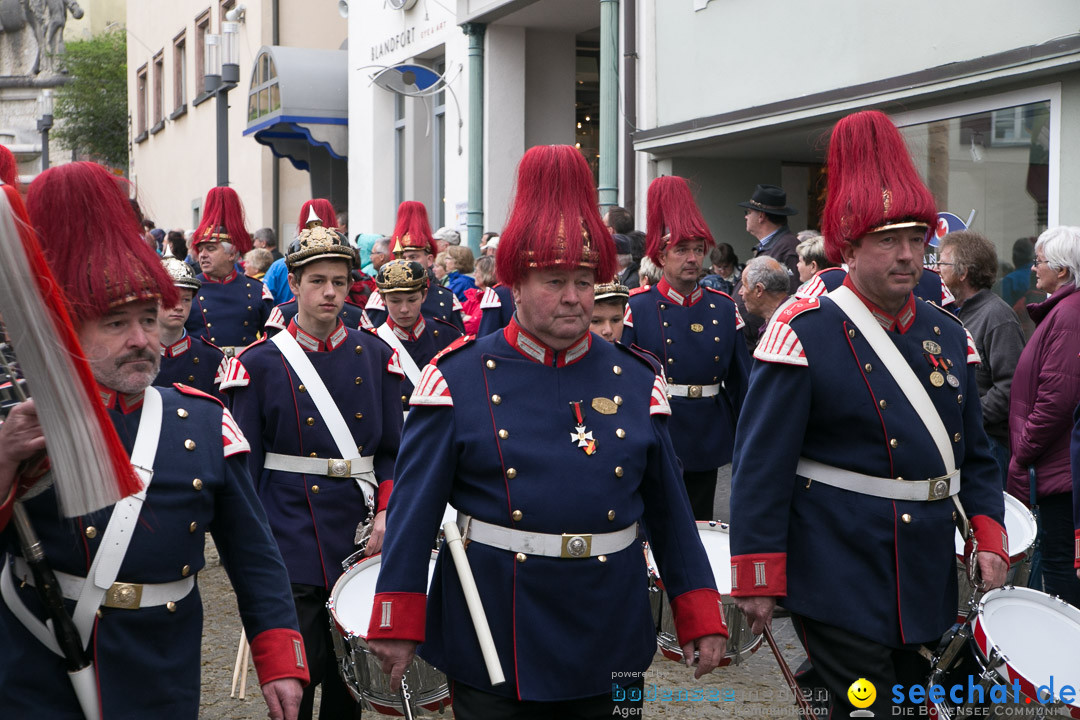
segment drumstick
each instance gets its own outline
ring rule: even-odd
[[[244,650],[243,655],[240,683],[240,687],[238,697],[241,700],[245,699],[246,693],[246,686],[249,664],[249,654],[250,648],[245,638],[243,645]]]
[[[505,683],[505,679],[478,591],[469,564],[458,527],[455,522],[447,522],[443,526],[447,546],[450,550],[480,646],[491,684],[495,686]]]
[[[783,676],[794,696],[796,704],[802,717],[809,719],[813,719],[815,717],[809,704],[804,697],[790,668],[780,652],[779,648],[773,636],[770,626],[767,623],[764,627],[764,633],[767,641],[777,661]]]
[[[230,697],[236,697],[237,686],[240,674],[241,664],[244,659],[244,649],[246,645],[246,637],[244,629],[242,628],[235,661],[230,694]]]

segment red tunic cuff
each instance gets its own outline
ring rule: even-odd
[[[1002,558],[1007,564],[1011,563],[1008,548],[1008,541],[1006,529],[990,517],[983,515],[977,515],[972,517],[970,522],[975,539],[978,544],[978,550],[982,552],[990,552]],[[970,547],[965,547],[965,557],[970,554]]]
[[[298,679],[305,687],[310,679],[302,636],[297,631],[286,628],[276,628],[261,632],[250,641],[251,656],[261,685],[278,679],[293,678]]]
[[[381,482],[378,487],[377,494],[377,507],[376,512],[386,511],[393,486],[393,479],[388,479]]]
[[[732,596],[737,597],[761,596],[766,597],[786,597],[786,553],[759,553],[734,556],[731,561],[732,573]]]
[[[1074,551],[1074,567],[1080,568],[1080,529],[1075,530]],[[0,528],[2,528],[2,522],[0,522]]]
[[[426,593],[384,592],[375,595],[372,613],[368,629],[367,639],[386,639],[409,640],[421,643],[425,640]]]
[[[724,619],[721,595],[711,588],[702,588],[687,592],[670,599],[671,608],[679,644],[684,645],[707,635],[715,634],[727,637],[728,633]]]

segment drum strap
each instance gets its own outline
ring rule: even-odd
[[[925,388],[892,340],[863,303],[849,287],[842,286],[829,293],[827,297],[834,302],[862,333],[906,398],[911,404],[933,441],[942,459],[947,477],[956,473],[955,458],[946,428]],[[968,522],[956,494],[952,498],[966,527]],[[963,535],[967,537],[967,526]]]
[[[306,388],[328,429],[343,460],[351,460],[359,464],[363,461],[356,451],[356,444],[340,410],[318,372],[312,364],[306,353],[289,331],[282,331],[273,336],[270,341],[276,345]],[[368,472],[354,478],[364,495],[369,508],[375,508],[374,499],[377,486],[373,472]]]

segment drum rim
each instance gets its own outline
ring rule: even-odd
[[[345,626],[340,620],[337,610],[337,602],[342,588],[355,576],[372,566],[381,565],[382,558],[381,551],[358,561],[349,566],[335,582],[331,589],[326,605],[331,620],[343,636],[347,638],[351,637],[366,640],[366,634],[360,634],[354,630]],[[436,560],[439,554],[438,550],[432,550],[430,561]]]

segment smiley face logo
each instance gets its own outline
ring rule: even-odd
[[[860,678],[853,682],[850,686],[847,693],[850,703],[855,707],[863,710],[873,704],[876,698],[876,688],[871,682],[864,678]]]

